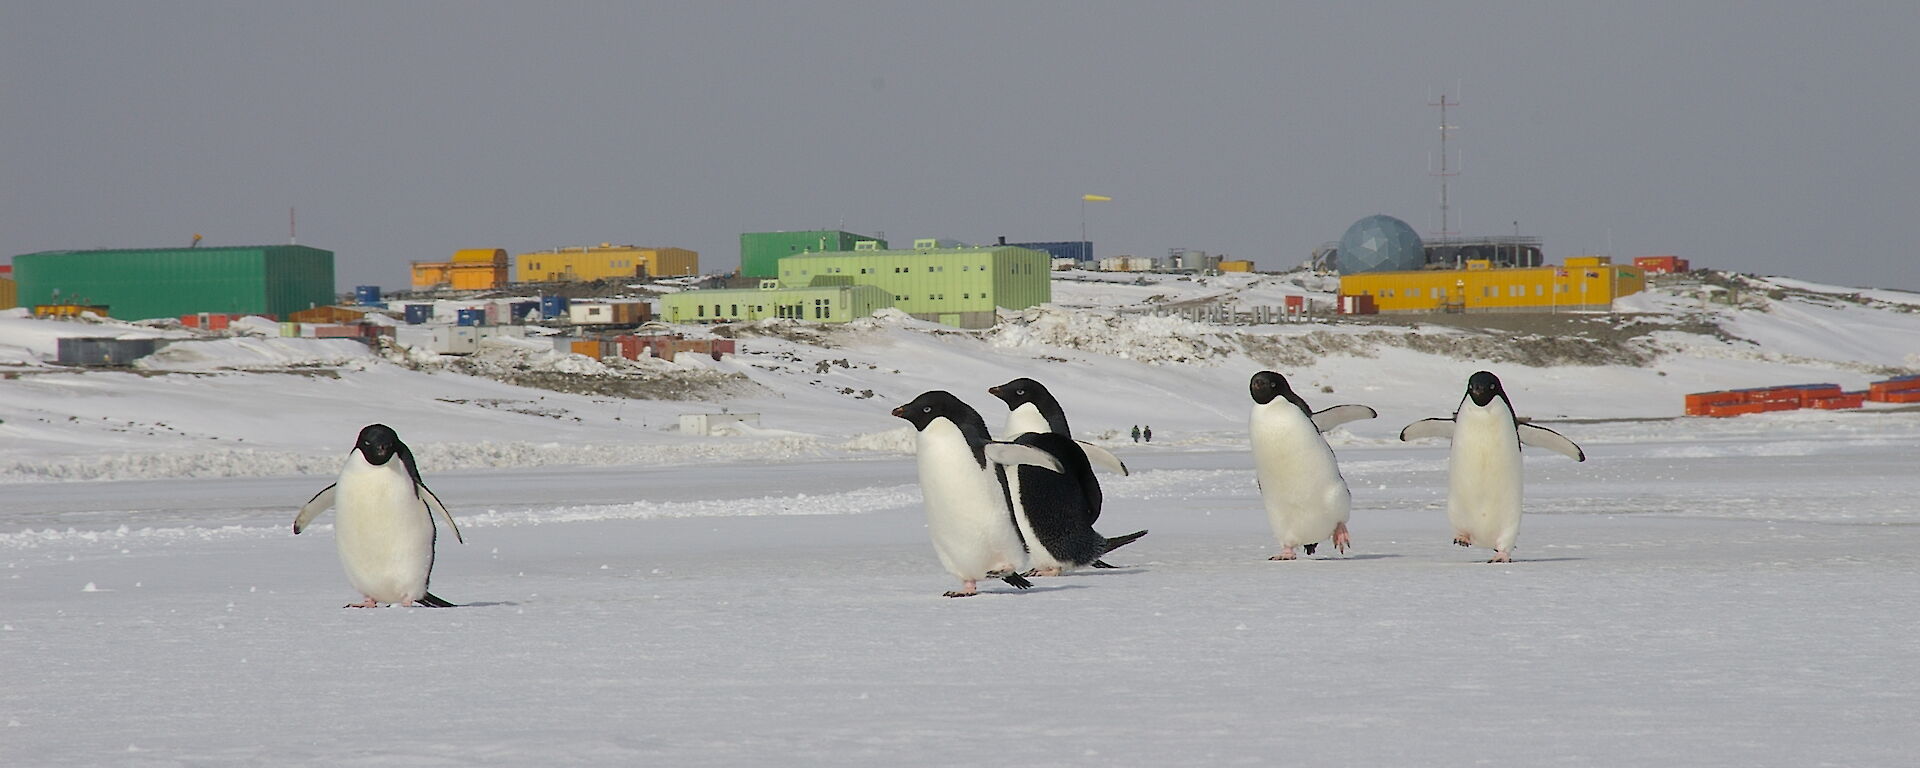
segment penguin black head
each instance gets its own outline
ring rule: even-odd
[[[946,418],[965,432],[973,426],[984,439],[986,432],[984,421],[974,409],[947,391],[935,390],[923,393],[907,404],[893,410],[892,415],[906,420],[913,424],[917,431],[924,431],[935,419]]]
[[[1024,377],[1018,378],[996,387],[989,388],[988,392],[1006,403],[1010,410],[1015,409],[1024,404],[1032,403],[1044,413],[1050,408],[1058,410],[1058,403],[1046,388],[1037,381]]]
[[[1506,397],[1500,381],[1492,372],[1480,371],[1471,375],[1468,382],[1466,394],[1476,405],[1484,407],[1495,397]]]
[[[1064,435],[1071,435],[1062,407],[1046,388],[1034,379],[1018,378],[996,387],[989,388],[988,392],[1004,402],[1010,411],[1015,410],[1030,403],[1047,422],[1051,431]]]
[[[394,430],[383,424],[372,424],[362,429],[357,439],[356,447],[368,463],[375,466],[385,465],[392,457],[406,449]]]
[[[1257,404],[1265,405],[1280,397],[1295,405],[1311,417],[1312,412],[1305,402],[1291,388],[1284,376],[1272,371],[1261,371],[1252,377],[1249,384],[1250,395]]]

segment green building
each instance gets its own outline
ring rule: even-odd
[[[852,251],[861,241],[876,241],[881,249],[886,247],[885,241],[877,238],[841,231],[811,231],[743,233],[741,237],[741,276],[771,278],[779,275],[778,263],[782,258],[801,253],[835,252]]]
[[[893,306],[892,296],[881,288],[864,285],[833,285],[782,287],[775,280],[763,280],[762,289],[700,290],[670,294],[660,299],[660,314],[666,321],[678,323],[754,321],[770,317],[801,319],[819,322],[840,323],[870,316],[878,309]]]
[[[917,318],[963,328],[988,328],[996,322],[996,307],[1020,309],[1051,301],[1050,256],[1045,252],[1014,246],[938,248],[935,240],[918,240],[913,250],[884,250],[862,244],[858,250],[839,253],[813,253],[790,256],[779,261],[782,288],[843,284],[878,286],[892,295],[892,305]]]
[[[37,252],[15,256],[12,264],[22,306],[69,303],[106,306],[112,317],[125,320],[171,317],[200,312],[266,314],[281,318],[294,311],[335,302],[333,252],[296,245]]]

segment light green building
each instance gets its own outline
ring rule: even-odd
[[[935,240],[918,240],[912,250],[882,250],[863,244],[851,252],[798,254],[780,259],[780,284],[783,289],[806,286],[841,285],[877,286],[891,295],[892,305],[917,318],[963,328],[986,328],[996,323],[996,307],[1020,309],[1051,301],[1050,257],[1046,252],[1013,246],[938,248]]]
[[[892,296],[878,287],[861,285],[833,285],[782,287],[774,280],[764,280],[761,289],[699,290],[670,294],[660,299],[660,313],[667,322],[680,323],[754,321],[771,317],[798,319],[830,323],[842,323],[872,315],[878,309],[893,306]]]

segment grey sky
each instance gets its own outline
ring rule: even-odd
[[[1679,254],[1695,264],[1855,285],[1920,289],[1912,232],[1920,213],[1919,3],[1051,3],[394,3],[0,2],[0,9],[0,257],[47,249],[184,245],[199,232],[210,246],[285,242],[288,207],[298,208],[299,242],[336,251],[338,283],[405,287],[408,261],[444,259],[462,247],[529,249],[608,242],[695,248],[709,271],[736,265],[740,231],[822,228],[975,241],[1077,239],[1084,192],[1112,195],[1114,202],[1086,204],[1086,223],[1099,255],[1161,255],[1176,245],[1254,259],[1263,270],[1293,265],[1365,214],[1394,214],[1424,233],[1437,227],[1437,114],[1426,101],[1461,84],[1453,138],[1465,166],[1449,194],[1466,233],[1542,235],[1550,261],[1580,253]]]

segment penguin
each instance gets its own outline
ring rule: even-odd
[[[1549,429],[1517,421],[1511,402],[1498,377],[1485,370],[1470,375],[1465,393],[1452,418],[1432,418],[1414,422],[1402,430],[1400,440],[1450,437],[1448,515],[1456,546],[1489,546],[1497,552],[1489,563],[1511,562],[1511,552],[1516,540],[1522,509],[1522,445],[1544,448],[1583,462],[1584,451],[1569,439]]]
[[[1272,371],[1261,371],[1250,378],[1249,391],[1254,402],[1250,420],[1251,446],[1256,468],[1256,479],[1272,530],[1283,550],[1270,560],[1296,560],[1296,547],[1303,547],[1306,555],[1313,556],[1319,543],[1330,538],[1337,552],[1345,553],[1351,544],[1347,525],[1351,503],[1350,491],[1337,466],[1335,455],[1321,433],[1347,422],[1377,417],[1377,411],[1364,405],[1338,405],[1315,413],[1291,387],[1283,375]]]
[[[335,531],[339,556],[349,581],[366,599],[344,607],[376,607],[382,603],[452,608],[453,604],[428,591],[437,531],[432,515],[437,512],[446,521],[458,541],[465,542],[447,508],[422,481],[413,454],[389,426],[374,423],[362,429],[337,482],[323,489],[301,508],[293,524],[293,533],[300,534],[317,516],[331,506],[339,511]]]
[[[1076,567],[1114,568],[1100,557],[1147,534],[1146,529],[1116,538],[1107,538],[1092,529],[1101,511],[1103,497],[1093,466],[1127,475],[1126,465],[1104,448],[1072,439],[1063,409],[1045,386],[1029,378],[1017,378],[987,391],[1008,405],[1009,413],[1004,439],[1048,452],[1066,468],[1065,475],[1031,467],[1017,467],[1007,471],[1008,499],[1024,538],[1041,546],[1028,548],[1031,569],[1026,576],[1058,576]]]
[[[996,577],[1021,590],[1033,585],[1020,574],[1026,569],[1027,547],[1010,511],[1003,464],[1031,464],[1064,473],[1064,468],[1050,454],[1030,446],[990,440],[986,424],[975,410],[947,391],[937,390],[924,393],[890,412],[915,426],[918,471],[932,543],[943,566],[963,583],[961,589],[944,593],[946,597],[969,597],[978,593],[977,581]]]

